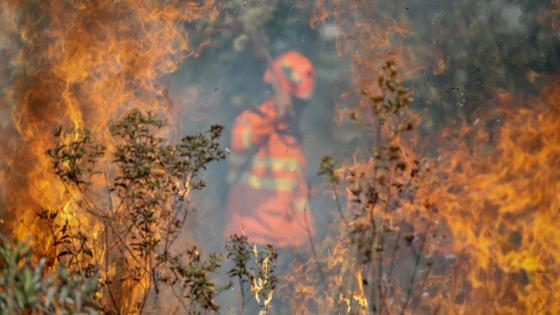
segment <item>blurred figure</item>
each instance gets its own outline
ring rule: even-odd
[[[313,224],[310,212],[306,210],[308,203],[308,188],[305,181],[305,171],[306,161],[302,151],[301,142],[297,121],[306,101],[311,97],[314,87],[314,72],[312,63],[303,55],[294,51],[289,51],[274,59],[264,75],[264,81],[271,85],[274,93],[272,98],[267,100],[256,108],[243,111],[234,122],[230,147],[231,152],[228,179],[230,186],[228,200],[227,221],[225,230],[226,238],[235,233],[246,235],[250,242],[263,245],[271,244],[280,250],[280,260],[283,251],[295,248],[307,242],[309,235],[313,233]]]

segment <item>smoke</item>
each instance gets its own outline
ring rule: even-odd
[[[52,132],[59,125],[77,130],[89,129],[109,148],[112,141],[107,126],[127,109],[134,108],[170,113],[170,101],[160,80],[162,75],[174,71],[179,63],[187,57],[191,48],[184,24],[203,17],[208,22],[216,12],[213,3],[208,1],[205,6],[177,2],[97,1],[60,1],[14,1],[2,2],[4,20],[11,27],[3,28],[2,52],[9,57],[2,70],[10,76],[3,89],[2,151],[4,175],[3,184],[4,217],[8,227],[17,237],[26,238],[31,232],[42,233],[36,228],[35,210],[59,207],[69,201],[63,186],[56,185],[45,153],[53,144]]]

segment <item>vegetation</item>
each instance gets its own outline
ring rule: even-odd
[[[187,198],[190,192],[204,187],[204,182],[197,176],[210,162],[225,158],[225,153],[219,146],[218,141],[223,127],[215,125],[206,133],[183,137],[177,145],[167,144],[165,139],[158,135],[167,124],[155,114],[132,110],[112,126],[112,135],[117,141],[112,153],[113,157],[102,173],[97,169],[98,159],[106,153],[106,148],[94,142],[91,134],[87,130],[68,135],[59,128],[54,134],[57,140],[54,148],[48,151],[55,172],[64,183],[71,198],[70,203],[76,207],[71,214],[65,209],[43,210],[37,214],[49,230],[52,244],[47,260],[50,266],[61,266],[88,279],[98,279],[101,310],[108,313],[144,312],[157,302],[161,294],[167,290],[176,297],[185,312],[193,314],[208,310],[218,310],[213,298],[220,290],[209,277],[220,267],[222,259],[219,254],[210,254],[204,259],[196,245],[184,251],[174,248],[174,244],[180,236],[183,226],[189,217],[190,206]],[[95,185],[95,181],[102,179],[106,186],[100,188]],[[91,228],[99,236],[91,239]]]
[[[270,305],[276,286],[277,278],[274,274],[275,261],[277,258],[277,253],[273,246],[269,245],[259,250],[255,244],[250,245],[246,236],[232,235],[229,242],[226,244],[227,256],[232,259],[233,265],[228,272],[229,278],[236,278],[239,287],[240,297],[240,301],[239,314],[245,314],[246,294],[245,284],[249,283],[251,292],[260,310],[258,314],[268,314]]]
[[[423,175],[425,168],[419,160],[407,156],[407,142],[403,134],[415,128],[408,109],[411,96],[400,79],[394,62],[389,61],[380,69],[377,80],[380,93],[376,95],[363,94],[370,100],[370,106],[356,109],[349,116],[363,131],[366,149],[362,159],[354,158],[354,163],[346,166],[338,166],[336,160],[330,156],[323,157],[319,174],[327,176],[339,211],[340,219],[336,225],[339,232],[330,245],[336,249],[331,254],[323,253],[320,260],[313,262],[322,265],[328,270],[330,290],[327,294],[329,303],[323,307],[336,313],[363,314],[378,314],[405,313],[413,296],[422,293],[420,278],[426,278],[430,272],[424,250],[430,227],[430,218],[412,219],[411,213],[423,214],[422,206],[415,193],[418,177]],[[406,257],[413,257],[413,263],[406,271],[401,269]],[[341,197],[339,191],[346,191],[348,195]],[[340,200],[346,200],[341,205]]]
[[[64,279],[68,277],[75,282],[79,280],[87,284],[83,291],[74,290],[78,300],[71,307],[80,312],[85,300],[94,306],[91,311],[121,314],[148,312],[171,292],[185,313],[196,314],[219,310],[215,300],[216,294],[230,286],[217,286],[211,275],[221,267],[223,259],[221,254],[211,253],[205,259],[196,245],[182,251],[173,247],[189,217],[190,206],[187,198],[192,190],[201,190],[205,184],[197,175],[211,162],[225,158],[225,151],[219,147],[218,141],[223,129],[216,124],[206,133],[183,137],[177,145],[166,144],[166,140],[158,135],[167,124],[155,114],[132,110],[112,126],[112,135],[117,141],[110,164],[103,172],[98,170],[99,158],[105,156],[107,148],[95,143],[89,131],[67,134],[60,128],[55,131],[56,146],[47,152],[51,159],[53,168],[71,196],[71,203],[78,207],[72,212],[83,214],[84,218],[77,217],[64,209],[39,211],[37,215],[50,232],[49,253],[36,265],[31,267],[30,252],[16,252],[11,265],[18,266],[18,260],[25,259],[25,269],[34,268],[30,279],[23,278],[23,292],[6,289],[8,306],[12,304],[11,295],[16,297],[17,306],[39,311],[64,309],[52,303],[52,288],[43,289],[49,291],[44,310],[33,303],[39,300],[28,282],[47,274],[49,267],[61,269],[57,281],[82,288]],[[263,314],[267,314],[277,281],[274,272],[274,262],[277,256],[275,249],[271,246],[259,249],[242,236],[233,236],[226,248],[234,264],[228,275],[237,279],[242,293],[241,308],[243,313],[245,301],[245,284],[249,283],[251,291]],[[94,181],[101,177],[106,185],[98,192]],[[90,239],[90,229],[98,229],[102,237]],[[73,295],[66,299],[64,291],[62,300],[72,302]],[[98,197],[100,193],[108,197],[105,201]]]
[[[30,248],[24,243],[11,242],[3,238],[0,247],[0,301],[0,314],[96,314],[99,310],[95,296],[98,287],[94,278],[87,278],[75,273],[69,272],[62,264],[53,272],[48,272],[47,263],[45,258],[35,261]]]
[[[186,198],[191,190],[203,189],[204,183],[197,175],[209,162],[225,158],[225,153],[217,144],[223,127],[213,125],[207,133],[183,137],[177,145],[170,145],[158,134],[167,124],[154,114],[133,110],[112,125],[112,135],[116,140],[112,158],[103,172],[98,171],[99,159],[106,154],[107,148],[94,142],[94,138],[87,130],[68,135],[59,128],[54,134],[57,140],[55,147],[47,152],[52,161],[53,170],[64,184],[71,198],[69,203],[87,217],[79,218],[64,209],[39,211],[37,215],[49,230],[52,245],[48,254],[35,268],[39,274],[45,273],[44,268],[58,266],[82,281],[96,284],[85,298],[100,311],[107,313],[145,312],[155,305],[165,290],[170,290],[186,313],[217,311],[219,306],[214,302],[216,294],[229,286],[218,287],[210,277],[222,264],[221,254],[210,254],[205,260],[195,245],[182,253],[173,248],[188,217],[189,207]],[[401,85],[394,62],[388,62],[379,72],[378,81],[381,94],[370,97],[372,107],[362,113],[353,112],[350,117],[358,123],[362,115],[374,115],[374,124],[361,126],[366,130],[374,130],[374,143],[366,160],[343,169],[346,179],[342,182],[334,158],[323,158],[321,173],[328,175],[336,196],[340,184],[347,185],[351,202],[348,209],[339,209],[345,226],[339,242],[351,244],[350,260],[355,266],[337,266],[348,270],[360,270],[357,279],[351,276],[331,287],[343,298],[347,293],[352,298],[335,300],[334,309],[356,309],[381,313],[396,286],[407,286],[405,303],[399,304],[404,312],[409,302],[425,240],[418,245],[415,271],[408,283],[390,284],[395,266],[396,253],[403,239],[412,248],[416,235],[405,235],[395,223],[401,202],[414,203],[414,178],[420,173],[419,162],[407,163],[400,133],[412,129],[412,123],[405,117],[411,94]],[[243,236],[234,235],[226,246],[227,256],[234,263],[227,275],[238,283],[240,295],[240,312],[245,313],[247,283],[262,314],[267,314],[277,283],[274,266],[277,255],[272,245],[260,250]],[[102,236],[91,239],[85,229],[97,229]],[[359,293],[352,292],[355,279],[360,289]],[[96,183],[101,177],[106,185],[100,189]],[[104,202],[99,195],[107,195]],[[385,262],[384,257],[393,257]]]

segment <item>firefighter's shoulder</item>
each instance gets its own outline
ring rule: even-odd
[[[236,119],[235,123],[239,125],[248,125],[256,123],[262,120],[264,116],[263,114],[253,109],[247,109],[240,113]]]

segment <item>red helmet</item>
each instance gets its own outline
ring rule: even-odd
[[[296,51],[288,51],[277,57],[272,61],[272,66],[268,68],[264,75],[264,81],[272,85],[274,78],[274,75],[280,86],[280,87],[293,96],[303,99],[308,99],[313,94],[315,76],[313,66],[309,59]]]

